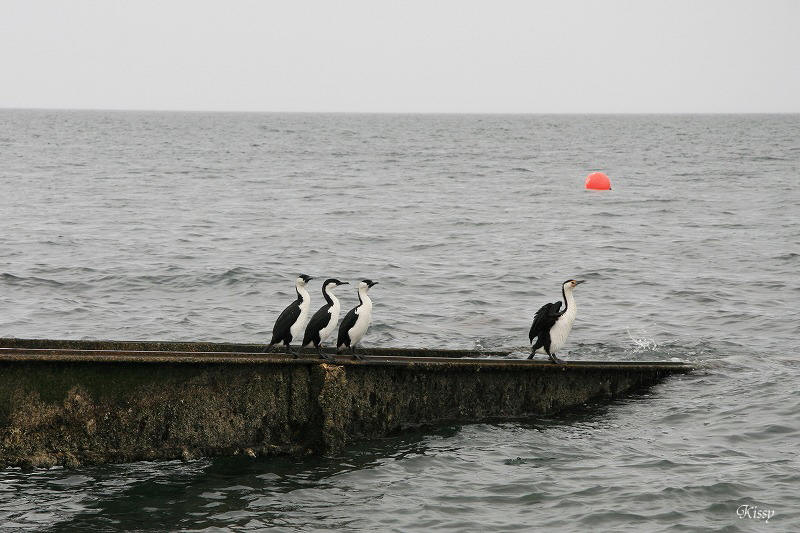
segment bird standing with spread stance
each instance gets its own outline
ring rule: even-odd
[[[291,352],[290,345],[291,341],[303,332],[307,322],[310,306],[310,296],[306,287],[308,282],[313,278],[304,274],[300,274],[296,280],[295,288],[296,286],[297,299],[287,306],[279,316],[273,328],[273,333],[271,341],[263,352],[270,352],[274,344],[283,343],[287,353]]]
[[[535,314],[529,334],[531,345],[531,353],[528,359],[532,359],[536,353],[546,353],[552,362],[559,364],[564,362],[555,355],[565,344],[576,317],[577,308],[573,293],[575,287],[585,281],[571,279],[562,283],[562,296],[564,300],[564,311],[560,310],[562,302],[546,303]]]

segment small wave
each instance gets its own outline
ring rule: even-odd
[[[635,249],[630,247],[622,246],[606,245],[604,245],[597,248],[597,249],[601,250],[616,251],[624,252],[635,251]]]
[[[36,277],[33,276],[29,277],[22,277],[9,273],[0,274],[0,280],[10,285],[19,285],[28,286],[43,285],[53,287],[62,287],[66,285],[65,283],[51,279]]]
[[[782,157],[772,156],[767,156],[761,155],[763,156],[755,156],[750,158],[750,160],[755,161],[788,161],[788,159]]]
[[[440,247],[443,243],[432,243],[428,244],[419,244],[413,245],[409,247],[408,248],[409,251],[419,251],[436,248]]]
[[[250,269],[243,267],[234,267],[220,274],[212,274],[207,277],[207,282],[210,284],[214,284],[223,282],[227,285],[235,284],[246,280],[255,281],[255,277]]]

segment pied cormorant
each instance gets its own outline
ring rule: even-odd
[[[273,333],[271,341],[264,351],[269,352],[274,344],[283,343],[288,354],[290,351],[290,344],[293,339],[301,334],[305,328],[308,317],[310,305],[310,296],[306,287],[307,283],[313,278],[304,274],[300,274],[296,280],[296,289],[297,297],[292,303],[287,306],[279,316],[273,328]]]
[[[343,320],[338,332],[337,353],[341,352],[344,346],[349,347],[355,359],[363,359],[362,356],[356,354],[355,349],[357,343],[362,339],[368,328],[371,322],[372,314],[372,302],[367,293],[370,288],[378,282],[367,279],[360,281],[358,288],[359,305],[349,311]]]
[[[574,322],[577,310],[573,294],[574,288],[585,280],[569,279],[562,284],[562,294],[565,306],[564,311],[559,310],[563,302],[548,303],[542,306],[535,314],[529,334],[531,345],[531,353],[528,359],[532,359],[535,353],[546,353],[554,363],[564,363],[556,354],[565,344]]]
[[[330,356],[324,355],[321,350],[321,344],[336,328],[339,318],[341,306],[338,299],[333,292],[337,286],[349,283],[333,278],[329,278],[323,283],[322,292],[326,302],[312,317],[307,326],[305,332],[302,347],[309,347],[313,344],[321,358],[330,360]]]

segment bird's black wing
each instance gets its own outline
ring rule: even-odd
[[[350,310],[345,317],[340,325],[338,334],[337,347],[347,344],[349,346],[350,338],[349,340],[348,334],[349,330],[354,326],[357,320],[356,307]]]
[[[560,315],[559,310],[562,304],[563,303],[559,301],[554,303],[548,303],[544,305],[535,313],[532,325],[529,334],[529,339],[532,343],[534,338],[539,336],[542,332],[549,332],[550,328],[553,326]]]
[[[285,339],[289,334],[291,326],[295,323],[300,315],[300,300],[298,299],[285,308],[278,318],[273,328],[273,336],[271,344],[275,344]]]
[[[328,325],[332,317],[329,311],[331,305],[325,304],[313,315],[306,328],[303,340],[302,347],[313,341],[317,344],[320,343],[319,332]]]

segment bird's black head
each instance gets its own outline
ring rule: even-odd
[[[585,280],[580,280],[570,279],[565,281],[561,286],[565,289],[572,289],[576,287],[578,285],[585,282]]]
[[[312,277],[304,274],[299,274],[298,279],[298,280],[302,280],[303,283],[307,283],[312,279],[314,279]]]
[[[367,289],[378,283],[377,281],[373,281],[369,279],[363,279],[360,283],[359,287],[367,288]]]
[[[324,290],[330,286],[332,286],[329,288],[333,288],[340,285],[345,284],[350,284],[347,282],[343,282],[335,278],[327,278],[323,284],[323,290]]]

